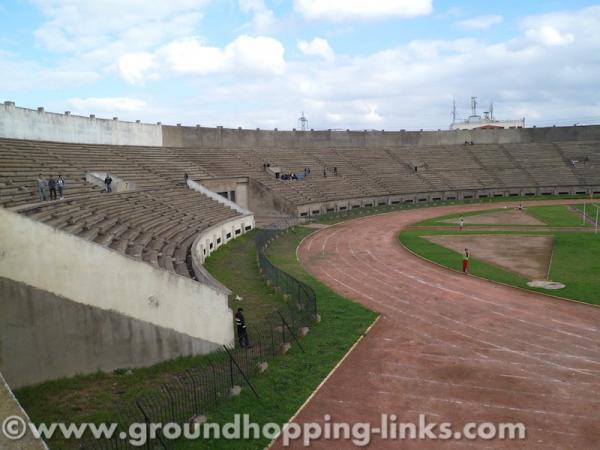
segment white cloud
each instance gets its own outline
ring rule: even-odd
[[[484,15],[482,16],[475,17],[458,22],[458,26],[462,28],[471,29],[486,29],[498,24],[502,23],[503,17],[499,15]]]
[[[78,97],[67,100],[67,103],[71,106],[76,109],[76,112],[85,115],[92,113],[105,113],[112,114],[120,112],[135,112],[140,111],[146,107],[146,102],[142,100],[125,97],[99,97],[81,98]]]
[[[264,0],[239,0],[239,5],[241,10],[246,13],[252,13],[253,17],[251,25],[254,31],[259,34],[263,34],[268,32],[273,29],[277,21],[273,12],[266,5]]]
[[[152,68],[155,63],[154,56],[147,52],[138,52],[136,53],[129,53],[121,56],[118,61],[118,68],[121,75],[128,83],[135,84],[141,84],[143,81],[147,71]]]
[[[550,25],[543,25],[536,28],[526,30],[526,37],[545,46],[564,46],[573,43],[575,39],[573,34],[568,32],[562,32]]]
[[[308,19],[321,19],[337,21],[349,20],[378,19],[396,17],[406,18],[427,15],[433,11],[432,0],[378,0],[370,2],[363,0],[294,0],[294,9]]]
[[[169,40],[178,39],[194,33],[195,28],[202,17],[203,9],[209,0],[171,0],[167,2],[156,2],[151,5],[143,0],[113,0],[91,1],[69,0],[32,0],[35,5],[39,7],[46,21],[34,31],[35,36],[40,44],[50,51],[76,58],[81,65],[104,69],[113,64],[122,54],[146,51]]]
[[[167,73],[204,75],[211,74],[268,75],[282,75],[285,71],[284,47],[279,41],[273,38],[261,36],[255,37],[242,35],[223,48],[205,46],[198,38],[194,37],[171,42],[158,48],[154,53],[136,53],[124,55],[119,62],[119,70],[124,80],[132,84],[138,84],[149,78],[156,78],[161,74]]]
[[[304,54],[310,56],[316,56],[321,58],[327,61],[333,61],[335,57],[334,53],[327,40],[319,37],[315,37],[311,42],[302,40],[298,41],[298,49]]]

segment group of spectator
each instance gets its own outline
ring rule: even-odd
[[[298,180],[298,176],[294,173],[282,173],[284,174],[280,174],[280,179],[283,180]]]
[[[64,195],[65,181],[63,177],[59,174],[57,180],[51,175],[47,181],[40,173],[37,180],[37,189],[40,201],[46,201],[46,188],[48,188],[49,200],[57,200],[57,190],[60,200],[64,200]]]
[[[465,146],[469,145],[473,146],[471,145],[475,145],[474,142],[474,141],[465,141],[464,144]]]

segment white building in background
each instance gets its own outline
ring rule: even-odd
[[[452,114],[453,116],[453,121],[450,126],[450,130],[462,130],[485,129],[497,129],[520,128],[525,128],[525,118],[513,120],[499,120],[494,118],[493,108],[493,104],[490,104],[489,111],[484,112],[483,117],[477,114],[477,97],[471,97],[471,115],[467,119],[461,120],[456,120],[456,106],[454,102]]]

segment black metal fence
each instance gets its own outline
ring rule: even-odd
[[[263,370],[268,362],[294,344],[303,352],[299,337],[300,330],[310,325],[317,317],[316,295],[311,288],[273,265],[265,255],[266,248],[271,241],[287,231],[292,222],[284,222],[260,232],[256,238],[257,257],[261,273],[269,284],[285,297],[285,305],[267,315],[262,321],[248,328],[248,335],[251,346],[247,348],[236,346],[224,347],[199,359],[197,366],[173,376],[154,391],[119,405],[117,417],[111,417],[109,421],[120,424],[118,431],[109,439],[98,439],[88,436],[79,442],[79,449],[86,450],[165,449],[170,449],[170,442],[159,431],[154,438],[148,437],[142,447],[134,444],[139,443],[135,436],[118,434],[130,430],[132,425],[139,431],[139,424],[148,424],[165,423],[183,424],[196,422],[208,411],[213,410],[229,397],[237,386],[249,389],[259,402],[261,393],[252,386],[252,378]]]

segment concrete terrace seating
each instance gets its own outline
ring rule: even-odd
[[[216,223],[239,215],[235,211],[222,205],[203,195],[184,188],[172,187],[173,188],[134,191],[121,193],[103,194],[36,205],[22,209],[21,213],[30,217],[151,264],[181,275],[189,277],[193,276],[187,269],[186,260],[189,248],[198,233]]]
[[[210,175],[207,171],[160,148],[67,144],[62,143],[0,139],[0,202],[3,207],[16,207],[21,214],[159,267],[191,278],[186,261],[193,239],[203,230],[215,224],[239,215],[236,211],[217,202],[204,195],[182,187],[186,171],[191,177],[202,177]],[[107,194],[100,188],[85,182],[85,174],[92,171],[107,171],[125,180],[135,182],[137,187],[135,191]],[[46,178],[61,174],[66,178],[65,200],[39,203],[36,180],[40,173]]]

